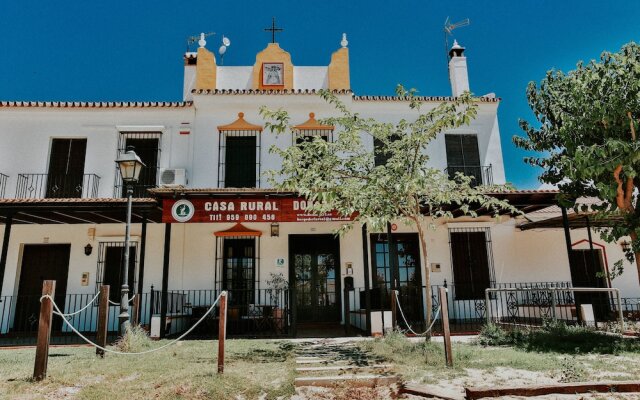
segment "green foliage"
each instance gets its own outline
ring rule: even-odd
[[[281,170],[268,172],[269,182],[280,190],[296,192],[314,202],[312,210],[319,213],[335,210],[344,216],[355,215],[355,222],[365,223],[373,230],[384,230],[389,221],[400,220],[413,225],[421,221],[426,211],[435,219],[452,217],[451,208],[461,208],[467,215],[476,216],[475,209],[482,207],[496,213],[505,210],[517,212],[506,203],[488,195],[488,193],[504,191],[506,187],[498,186],[473,188],[470,184],[472,178],[459,174],[454,180],[442,171],[428,165],[427,146],[441,133],[470,123],[477,113],[477,106],[469,93],[423,112],[414,90],[407,91],[399,85],[397,95],[406,99],[411,113],[416,117],[411,121],[403,119],[396,123],[382,122],[352,112],[330,91],[321,91],[321,97],[335,107],[338,116],[322,119],[321,123],[335,126],[335,140],[327,141],[318,138],[285,148],[273,145],[269,151],[282,159]],[[284,110],[271,111],[263,107],[261,111],[267,128],[279,135],[289,130],[289,114]],[[387,158],[386,164],[375,166],[375,155]],[[381,144],[375,151],[370,150],[373,141]],[[352,227],[352,222],[343,226],[342,232]]]
[[[152,346],[152,342],[147,333],[140,325],[129,326],[126,333],[115,342],[114,345],[118,351],[131,353],[144,351],[150,349]]]
[[[640,214],[639,210],[620,210],[616,202],[618,184],[612,172],[619,166],[623,167],[619,178],[624,182],[629,178],[636,188],[640,187],[640,141],[633,138],[632,130],[637,130],[640,119],[640,46],[632,42],[624,45],[618,53],[604,52],[598,61],[577,64],[576,69],[566,73],[555,70],[548,71],[545,78],[537,85],[531,81],[527,90],[528,101],[537,121],[533,124],[523,121],[519,122],[527,137],[514,136],[513,140],[518,147],[540,153],[536,156],[526,157],[525,162],[543,169],[540,179],[544,182],[557,185],[562,193],[560,200],[565,206],[578,208],[575,200],[583,196],[592,196],[602,200],[601,204],[590,207],[599,214],[594,218],[618,217],[621,222],[601,230],[601,237],[612,244],[625,236],[640,234]],[[633,261],[635,253],[640,250],[640,241],[636,238],[626,256],[629,261]],[[636,205],[637,191],[632,196],[631,204]]]
[[[484,326],[478,338],[478,344],[485,346],[514,346],[528,351],[545,352],[554,352],[572,354],[590,353],[609,354],[618,354],[623,351],[640,352],[640,345],[636,339],[625,339],[621,337],[595,331],[579,325],[568,325],[561,321],[546,320],[540,329],[523,330],[519,329],[505,330],[495,324],[488,324]]]

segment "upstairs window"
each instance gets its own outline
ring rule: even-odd
[[[260,187],[260,147],[262,126],[250,124],[244,120],[244,113],[239,113],[236,121],[230,124],[218,127],[219,133],[219,150],[218,183],[218,187],[235,188],[255,188]]]
[[[317,137],[329,142],[333,141],[333,136],[334,126],[320,124],[315,118],[315,113],[310,113],[307,121],[302,124],[293,127],[293,140],[295,145],[299,145],[305,142],[311,141]]]
[[[142,169],[137,183],[133,185],[133,197],[140,198],[149,197],[148,189],[157,187],[161,149],[161,132],[122,132],[119,137],[118,148],[119,155],[125,153],[130,145],[145,165]],[[115,196],[126,197],[126,190],[123,186],[122,180],[119,171],[116,172]]]
[[[84,173],[87,139],[57,139],[52,139],[49,161],[49,167],[46,178],[46,198],[78,198],[83,197]]]
[[[452,180],[459,171],[465,175],[473,177],[472,185],[490,184],[490,168],[481,167],[477,135],[473,134],[446,134],[445,138],[447,162],[447,172]]]
[[[390,149],[385,148],[383,141],[377,138],[374,138],[374,166],[386,165],[388,161],[392,156]],[[400,139],[400,136],[396,134],[390,136],[390,141],[394,142]]]

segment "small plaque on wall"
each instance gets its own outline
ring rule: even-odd
[[[286,263],[286,259],[284,257],[280,257],[275,259],[275,266],[278,267],[285,267]]]
[[[439,272],[441,271],[441,267],[440,263],[431,263],[431,271],[434,272]]]

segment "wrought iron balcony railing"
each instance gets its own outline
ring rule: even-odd
[[[85,174],[79,175],[65,174],[19,174],[17,178],[17,182],[15,198],[94,198],[98,196],[99,181],[100,177],[95,174]]]
[[[6,187],[9,176],[5,174],[0,173],[0,198],[4,198],[6,190]]]
[[[464,166],[450,165],[445,169],[445,173],[448,173],[449,177],[453,179],[458,172],[459,172],[467,176],[472,177],[472,182],[471,182],[473,186],[484,185],[492,185],[493,183],[492,166]]]

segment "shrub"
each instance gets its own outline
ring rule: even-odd
[[[132,353],[146,350],[150,348],[152,343],[146,331],[138,325],[128,327],[126,333],[115,342],[114,344],[117,349],[122,352]]]

